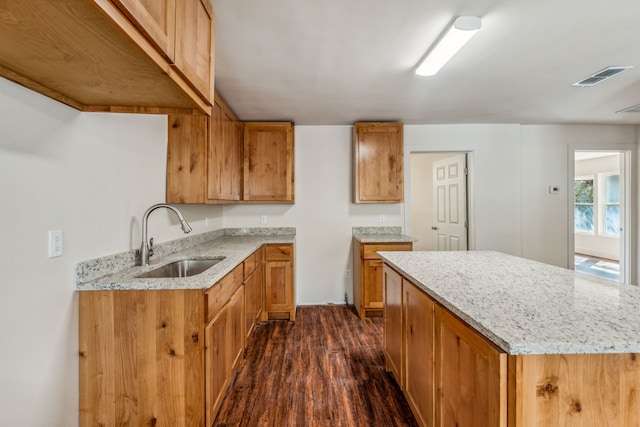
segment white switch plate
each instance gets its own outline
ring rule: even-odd
[[[50,230],[48,233],[48,257],[51,258],[58,257],[63,255],[63,237],[62,230]]]
[[[260,218],[260,224],[267,224],[267,215],[261,215]]]
[[[346,279],[350,279],[352,278],[352,274],[351,269],[346,269],[345,274]]]

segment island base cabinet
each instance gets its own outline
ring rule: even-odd
[[[387,371],[392,373],[400,387],[404,389],[403,366],[403,361],[404,355],[403,348],[403,315],[402,310],[403,280],[402,276],[392,269],[385,265],[383,269],[384,279],[385,305],[383,321],[383,334],[384,346],[385,366]]]
[[[436,426],[443,427],[471,426],[476,427],[507,427],[507,355],[498,349],[445,309],[436,306],[436,347],[435,368],[437,389],[436,406]]]
[[[80,426],[148,426],[185,427],[204,426],[204,366],[203,353],[204,302],[201,290],[129,291],[88,291],[79,293],[79,366],[80,388]]]
[[[520,427],[545,427],[549,426],[564,427],[592,426],[605,427],[640,426],[640,361],[635,353],[629,354],[570,354],[548,355],[521,355],[509,357],[509,426]]]
[[[420,355],[420,357],[407,357],[405,365],[405,396],[419,425],[423,427],[433,427],[435,398],[434,381],[434,339],[435,335],[434,324],[434,302],[422,292],[413,286],[409,284],[404,290],[403,310],[406,323],[404,346],[404,355]]]

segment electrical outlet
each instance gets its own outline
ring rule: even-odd
[[[261,215],[260,218],[260,224],[267,224],[267,215]]]
[[[381,213],[380,215],[379,213],[378,220],[380,222],[384,222],[386,218],[385,219],[385,214]]]
[[[48,241],[48,257],[51,258],[58,257],[63,255],[63,241],[62,230],[50,230],[48,233],[49,240]]]
[[[347,279],[351,279],[352,277],[352,273],[351,269],[346,269],[345,272],[345,276]]]

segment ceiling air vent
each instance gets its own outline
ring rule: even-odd
[[[572,84],[572,86],[587,87],[593,86],[618,74],[630,68],[634,68],[631,66],[613,66],[604,69],[582,80]]]
[[[622,113],[620,112],[631,113],[640,113],[640,104],[639,104],[632,106],[618,111],[615,113]]]

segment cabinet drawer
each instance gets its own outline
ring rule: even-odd
[[[207,303],[207,310],[206,317],[207,323],[214,318],[223,306],[227,303],[238,287],[242,285],[243,279],[243,264],[240,264],[217,283],[205,292]]]
[[[266,258],[268,261],[287,260],[292,260],[293,246],[291,245],[269,245],[266,249]]]
[[[376,253],[376,252],[381,251],[412,251],[412,243],[382,243],[380,244],[365,244],[361,246],[361,257],[364,259],[380,259]]]

